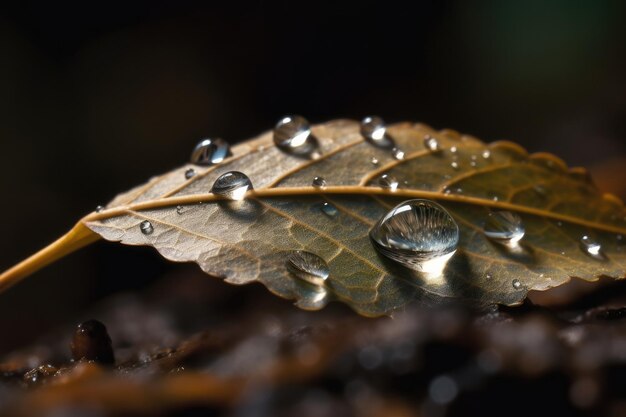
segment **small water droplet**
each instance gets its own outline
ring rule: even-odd
[[[191,154],[191,162],[198,165],[212,165],[220,163],[226,158],[231,155],[229,144],[221,138],[205,138],[198,143]]]
[[[367,139],[375,143],[382,141],[384,141],[386,134],[386,126],[382,118],[375,116],[368,116],[363,119],[361,123],[360,131],[363,136]]]
[[[176,208],[176,210],[177,214],[182,215],[184,210],[183,206],[179,205]]]
[[[514,279],[513,278],[512,283],[513,288],[518,289],[520,289],[522,286],[522,284],[519,279]]]
[[[477,168],[477,162],[475,161],[471,161],[470,164],[470,166],[475,168],[476,166]]]
[[[288,255],[286,263],[288,270],[296,276],[301,279],[315,285],[323,285],[330,273],[330,270],[327,263],[319,256],[310,252],[298,250],[297,251],[293,251]]]
[[[384,174],[379,178],[378,182],[380,187],[387,190],[392,191],[396,191],[397,188],[399,184],[396,178],[388,174]]]
[[[507,211],[497,211],[489,214],[488,219],[484,227],[484,234],[489,238],[503,244],[510,245],[516,245],[523,237],[525,233],[525,229],[519,216],[515,213]]]
[[[424,140],[424,147],[431,152],[435,152],[439,150],[439,144],[436,138],[433,137],[429,135],[425,135]]]
[[[324,202],[321,207],[321,209],[324,213],[325,214],[331,217],[334,217],[338,212],[337,208],[333,205],[327,202]]]
[[[455,153],[457,153],[457,149],[458,150],[456,146],[452,146],[450,149],[450,152],[454,154]]]
[[[325,188],[327,184],[325,179],[323,177],[315,176],[312,182],[312,186],[318,188]]]
[[[491,274],[487,273],[486,276],[487,279],[492,279],[493,277]]]
[[[99,213],[102,212],[105,208],[104,206],[100,205],[98,205],[95,210],[97,212],[95,213]]]
[[[451,164],[451,167],[456,170],[459,170],[459,164],[455,161],[454,160]]]
[[[251,181],[245,174],[237,171],[230,171],[217,178],[212,187],[211,192],[216,195],[224,197],[230,200],[241,200],[245,197],[245,193],[253,188]]]
[[[499,197],[495,195],[492,197],[492,201],[496,202],[499,201]]]
[[[140,228],[141,232],[145,235],[149,235],[153,233],[154,229],[153,226],[150,221],[146,220],[145,220],[140,223]]]
[[[601,247],[600,243],[585,235],[580,240],[581,247],[585,252],[594,257],[600,256]]]
[[[273,131],[273,139],[275,144],[281,149],[287,152],[300,155],[309,154],[313,152],[317,146],[317,142],[311,133],[311,129],[308,121],[301,116],[295,115],[290,115],[282,118],[276,125]]]
[[[377,166],[379,164],[379,160],[375,157],[372,157],[370,162],[373,163],[371,164]]]
[[[394,159],[399,160],[403,160],[405,156],[405,152],[398,148],[393,148],[392,151]]]
[[[188,169],[187,169],[184,174],[186,179],[190,179],[196,175],[196,173],[194,169],[192,168]]]
[[[491,157],[491,153],[490,150],[487,149],[482,152],[482,157],[485,159],[489,159]]]
[[[458,226],[454,220],[443,207],[436,203],[428,200],[417,199],[403,202],[387,213],[374,227],[370,232],[370,237],[377,249],[385,256],[407,267],[417,271],[429,273],[441,273],[447,262],[455,252],[458,244],[459,236]]]

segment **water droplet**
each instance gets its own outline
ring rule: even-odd
[[[327,184],[325,179],[323,177],[315,176],[312,182],[312,186],[318,188],[325,188]]]
[[[244,197],[246,192],[253,188],[250,179],[243,173],[236,171],[230,171],[217,178],[212,187],[211,192],[216,195],[224,197],[231,200],[242,200]]]
[[[519,289],[523,286],[522,285],[519,279],[514,279],[513,278],[512,283],[513,288],[518,289]]]
[[[276,125],[273,131],[273,139],[275,144],[281,149],[290,153],[301,155],[312,153],[317,147],[317,141],[312,135],[309,123],[305,118],[295,115],[283,117]]]
[[[429,135],[425,135],[424,140],[424,147],[428,150],[432,152],[435,152],[439,150],[439,144],[436,138],[432,137]]]
[[[321,207],[322,212],[330,217],[334,217],[338,212],[337,208],[333,205],[327,202],[324,202]]]
[[[475,168],[476,166],[477,168],[477,162],[475,161],[471,161],[470,164],[470,166]]]
[[[96,213],[98,213],[102,212],[105,208],[104,206],[100,205],[98,205],[95,210]]]
[[[387,190],[392,191],[396,191],[397,188],[399,184],[396,178],[388,174],[384,174],[379,178],[378,182],[380,187]]]
[[[399,160],[403,160],[405,156],[405,152],[398,148],[393,148],[392,151],[394,159]]]
[[[176,208],[176,210],[177,214],[182,215],[184,210],[183,206],[179,205]]]
[[[379,164],[379,160],[375,157],[372,157],[371,159],[371,163],[376,166],[377,165]]]
[[[487,149],[482,152],[482,157],[485,159],[489,159],[491,157],[491,153],[490,150]]]
[[[451,167],[456,170],[459,170],[459,164],[455,161],[454,160],[451,164]]]
[[[594,257],[600,256],[601,247],[600,243],[585,235],[580,240],[581,247],[585,252]]]
[[[190,179],[196,175],[196,173],[194,169],[192,168],[188,169],[187,169],[184,174],[186,179]]]
[[[484,227],[484,232],[487,237],[500,243],[513,246],[517,244],[523,237],[525,233],[525,229],[519,216],[513,212],[505,211],[498,211],[490,213],[488,219]]]
[[[212,165],[220,163],[226,158],[231,155],[229,146],[227,142],[220,138],[205,138],[198,143],[191,154],[191,162],[198,165]]]
[[[457,153],[457,148],[456,146],[452,146],[450,149],[450,152],[454,154],[455,153]]]
[[[429,273],[441,273],[447,262],[455,252],[458,244],[459,236],[458,226],[454,220],[443,207],[436,203],[428,200],[418,199],[403,202],[387,213],[374,227],[370,232],[370,237],[377,249],[385,256],[407,267],[417,271]]]
[[[487,279],[492,279],[493,277],[491,274],[487,273],[486,276]]]
[[[149,235],[153,233],[154,229],[153,226],[150,221],[146,220],[145,220],[140,223],[140,228],[141,232],[145,235]]]
[[[323,285],[324,281],[328,278],[330,271],[327,263],[319,256],[310,252],[298,250],[297,251],[293,251],[288,255],[286,263],[288,270],[296,276],[301,279],[315,285]]]
[[[360,131],[363,136],[367,139],[375,142],[384,140],[386,133],[386,127],[383,119],[377,116],[368,116],[363,119],[361,123]]]

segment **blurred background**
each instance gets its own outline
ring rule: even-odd
[[[72,5],[33,0],[0,5],[0,141],[1,242],[0,269],[4,270],[63,234],[81,217],[120,192],[185,162],[193,146],[202,136],[220,136],[235,144],[270,128],[283,113],[300,113],[314,123],[345,117],[359,119],[368,114],[378,114],[389,122],[422,121],[438,129],[448,127],[489,140],[512,139],[532,151],[552,151],[571,165],[590,166],[604,189],[623,195],[626,155],[626,4],[621,1],[451,1],[379,2],[362,0],[359,4],[272,2],[145,1]],[[104,296],[123,290],[138,290],[179,265],[169,265],[149,248],[131,248],[100,242],[52,265],[0,296],[0,354],[35,339],[40,332],[72,319]]]

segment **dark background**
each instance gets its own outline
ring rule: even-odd
[[[267,130],[285,113],[300,113],[314,123],[342,117],[357,118],[376,113],[389,121],[422,121],[436,128],[450,127],[488,140],[513,139],[532,151],[553,151],[571,165],[598,167],[619,164],[626,152],[626,8],[623,1],[434,1],[337,3],[165,1],[60,5],[56,2],[26,1],[0,7],[0,139],[0,204],[1,269],[5,269],[64,233],[78,218],[125,190],[184,162],[200,136],[220,136],[234,143]],[[151,249],[123,247],[101,242],[53,265],[0,296],[0,354],[29,341],[48,328],[73,320],[93,303],[110,293],[143,288],[168,270],[185,267],[165,264]]]

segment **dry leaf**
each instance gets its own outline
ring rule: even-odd
[[[626,271],[626,212],[620,199],[598,191],[583,168],[568,169],[560,159],[548,154],[528,155],[521,147],[509,142],[485,143],[449,130],[437,132],[424,125],[404,123],[387,127],[387,137],[392,139],[396,148],[376,146],[362,137],[358,122],[342,120],[315,126],[311,129],[320,147],[313,157],[287,152],[274,145],[271,132],[232,148],[232,156],[211,167],[185,165],[115,198],[103,211],[86,216],[68,236],[1,276],[0,283],[7,285],[49,262],[95,239],[85,226],[106,239],[132,245],[152,245],[169,261],[196,261],[204,271],[235,285],[259,281],[275,294],[292,299],[303,309],[319,309],[332,299],[344,302],[363,315],[374,316],[388,313],[411,302],[438,302],[451,298],[482,305],[496,303],[512,305],[523,300],[530,289],[543,290],[562,284],[574,276],[591,282],[601,276],[624,278]],[[408,199],[437,200],[451,215],[459,227],[458,249],[441,274],[423,274],[404,267],[380,254],[373,246],[368,233],[391,208]],[[491,211],[510,211],[519,215],[526,234],[518,245],[504,245],[486,237],[482,229]],[[320,286],[300,280],[285,261],[296,249],[314,253],[327,263],[330,277]],[[217,178],[228,171],[245,172],[254,186],[243,201],[233,203],[209,192]],[[398,189],[380,187],[380,177],[386,174],[398,179]],[[324,177],[326,187],[312,186],[314,177]],[[190,168],[196,171],[192,178],[185,174]]]

